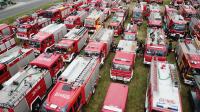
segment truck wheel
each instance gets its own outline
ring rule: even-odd
[[[95,94],[96,89],[97,88],[93,87],[92,94]]]

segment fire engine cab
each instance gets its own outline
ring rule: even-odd
[[[114,31],[109,29],[102,28],[94,34],[93,35],[90,39],[88,45],[85,47],[84,52],[86,56],[94,57],[98,57],[100,60],[102,65],[103,63],[104,65],[104,61],[105,59],[108,55],[112,45],[114,33]]]
[[[191,5],[180,5],[179,7],[179,11],[182,16],[183,16],[185,20],[189,22],[191,19],[191,18],[196,16],[197,14],[197,12],[195,8]]]
[[[166,37],[164,32],[162,28],[159,29],[155,28],[148,28],[147,31],[147,36],[145,45],[144,58],[144,64],[150,64],[153,58],[154,57],[155,57],[160,61],[166,61],[167,50]]]
[[[22,24],[19,24],[17,27],[17,31],[16,35],[18,39],[20,39],[21,44],[20,42],[20,44],[25,48],[27,48],[29,44],[28,43],[29,41],[28,40],[34,35],[42,28],[47,26],[47,25],[51,24],[51,20],[47,18],[39,17],[37,18],[32,21],[27,22]]]
[[[146,95],[145,108],[146,112],[182,112],[182,104],[180,92],[179,88],[179,84],[178,73],[176,70],[176,69],[175,65],[167,63],[168,62],[161,62],[154,60],[151,64],[150,72],[149,75],[147,88]]]
[[[89,38],[88,31],[85,27],[81,27],[80,29],[73,28],[72,30],[65,35],[63,39],[49,48],[46,49],[46,52],[52,53],[56,53],[61,55],[63,59],[64,62],[71,62],[75,57],[87,43],[87,41]]]
[[[72,62],[61,75],[57,81],[57,82],[53,88],[49,93],[47,98],[43,104],[42,111],[47,112],[51,111],[62,112],[60,111],[69,112],[76,112],[81,110],[82,106],[83,106],[88,103],[89,103],[89,100],[94,92],[95,92],[95,86],[97,85],[99,77],[99,68],[100,64],[99,60],[95,58],[78,56]]]
[[[106,96],[104,101],[103,106],[101,110],[101,112],[125,112],[127,99],[128,99],[128,86],[123,84],[117,83],[110,83],[109,88],[108,88]]]
[[[60,41],[64,36],[67,32],[66,26],[63,24],[51,24],[43,28],[35,35],[30,39],[30,47],[34,49],[34,53],[35,52],[38,54],[44,52],[46,48],[47,48]]]
[[[175,55],[178,67],[179,67],[182,78],[183,76],[184,82],[185,83],[191,85],[193,85],[194,81],[193,76],[195,75],[199,75],[200,73],[200,48],[199,44],[200,45],[197,39],[193,39],[195,40],[189,40],[179,41],[179,42],[176,48],[175,53],[177,55]]]
[[[124,83],[129,82],[130,82],[131,78],[132,80],[133,74],[133,70],[136,56],[137,42],[135,41],[120,40],[120,41],[117,47],[116,53],[113,59],[112,63],[112,67],[110,71],[110,78],[114,80],[120,80],[126,82]]]
[[[35,58],[33,50],[29,49],[24,49],[20,47],[16,46],[15,47],[7,51],[0,55],[0,84],[4,83],[3,82],[7,80],[14,75],[22,68],[25,66],[31,61]]]
[[[15,35],[15,30],[14,32],[13,27],[6,24],[0,24],[0,54],[1,54],[5,52],[11,48],[12,48],[17,45],[16,44],[14,37]]]
[[[84,26],[90,30],[88,31],[94,33],[96,31],[100,28],[102,23],[103,23],[104,19],[104,15],[102,11],[93,10],[85,20],[84,25]]]
[[[42,102],[42,101],[47,94],[47,92],[51,87],[53,85],[53,81],[57,78],[59,74],[63,69],[63,63],[61,58],[60,55],[52,54],[42,54],[34,60],[26,67],[22,70],[20,71],[14,76],[3,84],[3,88],[0,91],[0,111],[17,112],[23,112],[38,111],[39,108]]]
[[[73,29],[75,27],[79,27],[83,26],[84,21],[88,15],[88,12],[84,11],[78,11],[77,14],[69,16],[64,20],[64,23],[68,29]]]
[[[187,22],[184,20],[183,16],[180,15],[176,9],[172,6],[165,5],[165,14],[164,18],[165,26],[165,30],[169,36],[175,37],[175,39],[183,38],[185,36],[186,26]]]
[[[148,18],[148,27],[155,27],[162,28],[162,18],[160,13],[158,12],[151,12]]]
[[[200,40],[200,19],[195,18],[191,18],[191,20],[189,24],[189,29],[191,37],[196,38],[199,40]]]
[[[117,16],[113,17],[110,23],[109,24],[109,28],[114,30],[114,36],[118,36],[123,33],[123,29],[124,25],[123,17],[115,17]]]
[[[124,35],[123,38],[124,40],[128,40],[133,41],[137,39],[137,33],[138,35],[137,29],[137,25],[135,24],[132,25],[129,23],[124,31]]]

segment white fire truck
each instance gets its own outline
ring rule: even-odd
[[[61,58],[60,55],[52,54],[41,54],[39,57],[34,60],[25,68],[21,71],[20,71],[14,76],[9,80],[3,84],[3,87],[0,91],[0,111],[3,112],[25,112],[36,111],[38,110],[43,99],[46,96],[49,89],[52,85],[53,83],[53,79],[57,77],[57,76],[63,69],[63,63]]]
[[[97,32],[91,37],[90,36],[90,40],[88,44],[85,48],[84,51],[86,56],[94,56],[99,57],[99,58],[101,62],[101,64],[103,64],[105,59],[109,53],[109,52],[111,48],[112,42],[113,42],[114,30],[102,28]]]
[[[146,112],[182,112],[182,106],[180,93],[179,88],[179,84],[178,73],[177,73],[175,65],[167,63],[168,62],[160,62],[156,60],[154,60],[151,64],[150,72],[149,77],[147,89],[146,93],[146,97],[145,106]]]
[[[71,62],[74,58],[81,50],[87,43],[87,42],[89,38],[88,31],[85,27],[81,27],[80,29],[74,28],[67,33],[61,41],[55,44],[46,50],[46,52],[55,53],[57,53],[61,55],[65,63],[66,62]]]
[[[95,87],[98,82],[99,76],[99,69],[100,63],[98,59],[90,57],[85,57],[79,56],[74,59],[74,60],[61,75],[59,79],[53,88],[50,92],[46,100],[43,105],[42,111],[47,112],[51,111],[62,112],[76,112],[80,111],[82,106],[87,103],[88,103],[92,95],[95,91]]]
[[[18,72],[21,68],[25,66],[31,61],[35,58],[34,53],[32,49],[24,49],[18,46],[15,46],[15,47],[7,51],[0,55],[0,84],[1,84],[5,81],[7,80]]]

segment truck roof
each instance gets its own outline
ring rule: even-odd
[[[67,48],[73,45],[74,41],[73,40],[63,39],[54,45],[57,47]]]
[[[53,35],[50,33],[43,32],[39,32],[33,36],[34,37],[30,39],[33,40],[35,40],[41,42],[44,40],[45,40],[49,37]]]
[[[19,102],[21,102],[26,95],[30,92],[42,77],[48,73],[48,71],[44,69],[39,68],[35,66],[29,66],[23,70],[19,72],[10,79],[3,84],[4,86],[0,91],[0,107],[7,108],[11,108],[17,106]]]
[[[135,24],[131,25],[129,22],[124,32],[126,32],[137,33],[137,25]]]
[[[123,21],[123,17],[115,17],[117,16],[113,17],[110,23],[111,26],[117,26]]]
[[[113,63],[121,64],[126,65],[130,65],[131,66],[132,65],[134,60],[136,56],[136,54],[132,53],[130,53],[122,51],[116,51],[115,57],[113,59]]]
[[[157,47],[155,46],[160,47],[165,46],[165,48],[167,44],[166,43],[166,36],[163,30],[164,29],[158,28],[160,29],[154,28],[147,28],[147,33],[146,44],[153,47],[153,46]]]
[[[37,18],[36,18],[32,21],[30,21],[26,22],[22,24],[21,23],[19,27],[28,28],[36,24],[37,24],[39,25],[44,23],[51,20],[48,18],[39,17]]]
[[[46,68],[48,68],[52,66],[55,62],[56,61],[60,58],[60,55],[58,54],[48,53],[44,53],[42,54],[41,54],[35,59],[31,62],[30,63],[31,65],[35,65],[39,67]]]
[[[161,9],[159,5],[157,4],[150,4],[149,7],[150,11],[152,11],[155,12],[153,11],[160,12],[161,10]]]
[[[90,37],[90,41],[91,40],[99,42],[108,42],[108,43],[112,42],[113,36],[114,34],[114,30],[109,29],[105,28],[100,28],[97,32]]]
[[[181,42],[180,40],[179,45],[180,48],[181,46],[182,52],[183,52],[185,56],[188,61],[189,65],[195,68],[200,68],[200,47],[196,41],[194,40],[186,40],[188,41],[183,41]]]
[[[178,73],[176,70],[176,69],[175,65],[167,63],[168,62],[161,62],[155,61],[151,64],[150,75],[151,95],[152,93],[152,108],[159,109],[163,109],[166,111],[173,111],[182,112],[182,106],[180,94],[179,87],[179,80],[177,75]]]
[[[166,7],[168,17],[173,21],[177,23],[184,24],[186,24],[186,22],[181,14],[177,13],[179,12],[171,6],[165,5],[165,9]]]
[[[92,41],[91,42],[90,41],[84,49],[86,51],[93,51],[100,52],[102,49],[104,45],[104,43]]]
[[[33,52],[33,50],[31,49],[25,49],[19,46],[15,46],[15,47],[7,51],[0,55],[0,63],[7,64],[11,64],[9,63],[15,62],[13,61],[19,58],[22,58],[20,57],[31,52]]]
[[[62,29],[65,28],[66,30],[66,28],[65,24],[59,24],[53,23],[55,24],[51,24],[41,29],[40,28],[40,32],[44,32],[48,33],[53,34],[56,32],[58,32]]]
[[[103,106],[101,111],[104,112],[121,112],[125,109],[128,95],[128,86],[123,84],[117,83],[110,83],[106,96],[104,101]],[[117,93],[119,94],[116,94]]]
[[[97,20],[103,13],[102,11],[93,10],[86,19],[93,19]]]
[[[81,29],[75,28],[71,29],[64,37],[65,39],[74,40],[78,40],[82,37],[83,37],[84,34],[88,31],[87,28],[83,27],[79,28]]]
[[[186,11],[186,13],[195,14],[197,13],[196,9],[191,5],[181,5],[182,8],[184,8],[182,9]]]
[[[134,52],[135,53],[138,47],[137,46],[137,42],[135,41],[124,40],[120,40],[117,47],[117,50],[127,52]]]
[[[5,28],[9,26],[6,24],[0,24],[0,30]]]

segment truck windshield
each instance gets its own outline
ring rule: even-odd
[[[174,30],[183,31],[184,31],[186,27],[185,28],[185,24],[174,24],[173,27]]]
[[[121,64],[113,63],[112,68],[117,70],[130,71],[130,67],[131,68],[129,65],[125,65]]]
[[[146,53],[147,55],[156,56],[165,56],[166,52],[165,54],[165,51],[157,50],[151,49],[147,49]]]
[[[95,21],[91,19],[86,19],[85,21],[85,25],[88,26],[94,27],[95,25]]]
[[[138,19],[142,17],[141,12],[134,12],[133,17],[133,18]]]
[[[6,29],[5,27],[2,31],[3,36],[10,36],[11,34],[10,28],[8,26]]]
[[[25,28],[17,28],[17,31],[20,32],[25,32],[23,33],[27,32],[27,29]]]
[[[83,53],[87,56],[97,56],[98,57],[100,55],[99,52],[93,51],[86,51]]]
[[[40,42],[35,41],[31,41],[30,43],[30,47],[31,46],[34,48],[40,48]]]
[[[133,34],[125,34],[124,39],[127,40],[131,40],[135,39],[135,35]]]

